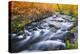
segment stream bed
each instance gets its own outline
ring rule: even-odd
[[[74,44],[74,43],[77,38],[76,39],[77,32],[73,33],[74,32],[70,32],[70,31],[74,26],[76,22],[77,21],[70,19],[73,17],[66,15],[62,15],[58,13],[54,13],[53,15],[42,20],[38,22],[39,21],[35,22],[32,22],[30,25],[26,26],[28,25],[25,26],[23,31],[22,32],[18,34],[14,33],[11,34],[11,40],[12,52],[22,52],[37,51],[41,51],[56,50],[62,50],[66,49],[66,42],[68,39],[70,43],[73,44]],[[76,24],[75,28],[77,26]]]

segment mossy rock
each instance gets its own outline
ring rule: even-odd
[[[72,28],[70,32],[75,33],[73,32],[78,32],[78,30],[77,26],[73,28],[73,30]]]

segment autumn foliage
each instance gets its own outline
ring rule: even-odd
[[[15,31],[16,29],[20,29],[21,27],[21,30],[24,25],[25,27],[25,24],[29,23],[29,22],[37,20],[35,19],[45,18],[51,16],[53,13],[58,11],[59,12],[63,12],[65,14],[70,14],[70,13],[74,15],[77,15],[77,8],[79,8],[75,5],[70,5],[64,4],[66,5],[62,4],[53,4],[45,3],[41,3],[37,2],[39,3],[31,2],[24,2],[14,1],[10,1],[9,4],[10,13],[11,15],[10,14],[11,18],[10,16],[11,20],[11,31]]]

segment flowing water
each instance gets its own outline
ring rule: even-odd
[[[25,27],[24,31],[23,29],[24,33],[20,35],[12,34],[11,33],[12,40],[14,40],[16,41],[12,43],[15,43],[15,50],[16,50],[20,49],[25,48],[22,50],[31,51],[29,50],[34,51],[36,50],[37,51],[40,50],[38,51],[42,50],[40,51],[45,50],[53,50],[51,49],[55,50],[60,49],[65,49],[66,48],[66,44],[64,40],[67,40],[64,38],[70,37],[68,36],[72,36],[67,34],[71,34],[69,30],[72,26],[73,27],[75,22],[71,20],[71,16],[58,14],[53,14],[52,16],[44,19],[38,22],[34,22],[30,25],[29,26],[25,26]]]

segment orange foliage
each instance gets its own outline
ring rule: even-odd
[[[45,3],[39,3],[29,2],[25,2],[13,1],[9,2],[11,3],[11,8],[10,6],[11,10],[11,13],[14,15],[24,15],[31,16],[36,15],[49,13],[53,13],[53,12],[62,10],[63,12],[65,9],[66,12],[64,13],[69,12],[71,12],[75,14],[77,13],[76,7],[78,6],[72,5],[68,5],[64,4],[66,5],[62,4],[57,4],[59,5],[55,4],[51,4]],[[60,8],[60,9],[59,10],[59,8]],[[13,18],[13,17],[12,16],[12,18]]]
[[[12,6],[11,7],[11,13],[20,14],[26,14],[30,13],[30,12],[34,14],[34,13],[38,13],[39,15],[40,12],[44,12],[43,13],[47,11],[50,11],[48,12],[53,11],[52,6],[51,5],[53,4],[48,4],[44,3],[40,4],[42,3],[35,3],[29,2],[31,3],[27,2],[11,2]]]

